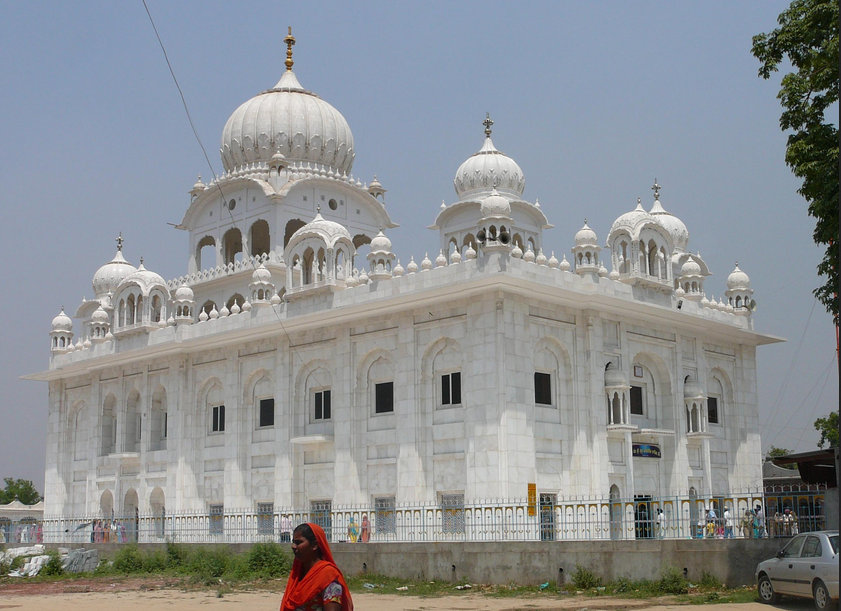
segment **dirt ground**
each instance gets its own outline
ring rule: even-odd
[[[87,611],[111,611],[115,610],[162,611],[175,608],[181,611],[230,611],[234,609],[247,609],[251,611],[274,611],[279,607],[284,583],[279,581],[276,591],[265,590],[241,592],[223,592],[221,598],[214,589],[186,591],[170,579],[160,578],[126,579],[84,579],[43,583],[33,583],[22,580],[0,585],[0,610],[32,611],[64,609],[83,609]],[[619,611],[623,610],[688,611],[687,605],[670,604],[668,600],[631,600],[607,597],[595,599],[590,597],[494,598],[472,594],[436,597],[417,597],[359,592],[353,595],[355,609],[359,611],[497,611],[542,610]],[[770,607],[757,603],[704,605],[702,610],[717,611],[736,608],[740,611],[768,611]],[[774,608],[801,611],[812,608],[810,601],[788,601]]]

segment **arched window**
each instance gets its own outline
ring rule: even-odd
[[[242,234],[238,228],[231,228],[224,234],[223,241],[223,259],[225,264],[229,264],[242,259]]]
[[[100,445],[100,456],[106,456],[115,452],[116,448],[116,397],[112,394],[108,394],[103,403],[101,422]]]
[[[135,452],[139,451],[139,445],[141,434],[141,424],[140,393],[135,389],[133,389],[128,396],[126,404],[126,415],[124,427],[125,434],[124,441],[124,450],[127,452]]]
[[[295,232],[306,224],[305,222],[299,219],[293,219],[288,221],[285,228],[284,239],[284,249],[289,241],[289,240]]]
[[[126,303],[124,299],[121,299],[119,303],[118,310],[118,326],[121,327],[125,325],[126,313]]]
[[[135,303],[135,299],[134,295],[129,295],[126,301],[126,308],[125,319],[126,325],[131,325],[135,323],[135,316],[136,312]]]
[[[215,239],[211,236],[204,236],[198,243],[196,247],[196,263],[197,269],[202,269],[206,267],[215,267],[216,263],[216,244]]]
[[[151,322],[156,323],[162,322],[161,321],[163,313],[162,302],[161,297],[156,294],[152,297],[151,306]]]
[[[158,386],[155,390],[152,396],[151,412],[151,427],[149,445],[149,449],[153,451],[166,449],[167,445],[168,427],[167,400],[166,391],[163,386]]]
[[[251,255],[257,256],[269,253],[271,249],[270,240],[270,231],[268,222],[260,218],[252,224],[250,230],[250,245]]]

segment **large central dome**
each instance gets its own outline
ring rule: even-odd
[[[289,66],[277,84],[272,88],[248,100],[233,112],[223,130],[220,153],[224,169],[230,172],[241,166],[255,162],[267,164],[275,153],[283,154],[291,167],[304,163],[320,164],[340,175],[350,173],[354,158],[353,137],[348,123],[339,111],[313,93],[304,89]]]

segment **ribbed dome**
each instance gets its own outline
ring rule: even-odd
[[[489,196],[483,199],[481,203],[481,212],[483,218],[496,217],[510,217],[511,213],[511,207],[508,199],[500,195],[498,191],[494,188]]]
[[[96,323],[105,323],[109,322],[109,317],[106,311],[100,305],[93,313],[91,316],[91,322]]]
[[[373,238],[370,244],[370,252],[390,252],[392,248],[392,243],[388,237],[381,231]]]
[[[166,288],[166,283],[160,275],[152,271],[146,269],[142,262],[135,272],[125,277],[120,284],[120,287],[134,283],[141,287],[142,294],[147,294],[155,286]]]
[[[92,280],[92,285],[96,298],[100,300],[106,296],[109,291],[113,293],[125,277],[137,271],[135,267],[126,261],[122,254],[121,250],[118,250],[112,260],[99,268],[95,273]]]
[[[653,220],[652,216],[646,212],[638,200],[636,208],[623,214],[614,221],[608,235],[612,235],[619,230],[624,230],[633,235],[633,229],[641,222],[648,220]]]
[[[178,301],[190,301],[194,300],[194,292],[189,286],[185,285],[180,285],[176,290],[174,294],[174,299]]]
[[[68,332],[72,331],[72,320],[65,313],[63,307],[60,312],[57,316],[53,318],[51,325],[53,331],[61,331]]]
[[[698,382],[690,378],[690,379],[685,382],[684,387],[684,398],[688,399],[699,398],[703,397],[703,392]]]
[[[683,276],[692,276],[701,275],[701,268],[699,264],[691,257],[682,265],[680,275]]]
[[[624,375],[620,370],[616,369],[611,365],[605,370],[604,379],[604,383],[605,387],[623,387],[628,385]]]
[[[597,235],[589,226],[586,221],[584,225],[575,235],[574,240],[576,246],[593,245],[598,243]]]
[[[740,289],[750,289],[750,279],[748,275],[739,268],[738,263],[729,275],[726,282],[727,288],[731,290]]]
[[[677,217],[665,210],[657,198],[654,203],[650,213],[656,220],[670,235],[676,252],[685,252],[689,238],[689,233],[687,228],[683,222]]]
[[[248,100],[233,112],[223,130],[220,153],[225,171],[231,171],[239,166],[254,162],[268,163],[275,153],[281,153],[292,167],[300,162],[322,164],[340,175],[350,173],[354,158],[353,135],[346,120],[338,110],[315,94],[303,88],[290,68],[274,87]]]
[[[287,244],[287,248],[291,248],[295,244],[305,237],[312,236],[318,237],[326,243],[328,247],[332,247],[339,239],[344,238],[352,242],[350,234],[344,226],[336,222],[329,220],[323,218],[319,212],[312,221],[298,229],[292,236]]]
[[[454,181],[455,190],[461,200],[486,192],[489,193],[494,187],[502,194],[520,199],[525,188],[525,180],[522,170],[515,161],[496,149],[488,134],[481,149],[461,164],[456,173]]]
[[[271,283],[272,278],[271,273],[265,266],[262,262],[254,271],[252,274],[252,283]]]

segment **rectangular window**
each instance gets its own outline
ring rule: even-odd
[[[220,504],[209,505],[209,534],[216,535],[220,535],[224,533],[224,506]]]
[[[375,525],[378,533],[383,535],[396,533],[395,514],[395,497],[380,497],[375,499],[376,520]]]
[[[551,382],[551,374],[539,372],[535,372],[534,377],[534,382],[535,404],[552,405]]]
[[[326,390],[316,391],[314,394],[314,420],[331,420],[331,390],[327,389]]]
[[[716,397],[709,397],[707,400],[708,418],[708,422],[712,424],[719,424],[718,401]]]
[[[267,398],[259,400],[259,427],[270,427],[274,425],[274,398]]]
[[[389,413],[394,411],[393,400],[393,381],[375,384],[375,413]]]
[[[441,405],[457,405],[461,404],[461,393],[460,372],[454,372],[449,374],[445,374],[441,376]]]
[[[441,494],[442,518],[442,531],[446,534],[463,534],[465,531],[465,525],[464,494]]]
[[[639,386],[631,386],[630,391],[630,413],[634,415],[644,415],[643,402],[643,389]]]
[[[165,439],[167,438],[168,430],[168,413],[164,411],[163,416],[163,422],[161,439]]]
[[[273,520],[273,503],[257,503],[257,531],[259,535],[274,535]]]
[[[225,408],[224,404],[219,406],[215,406],[211,408],[212,415],[211,432],[223,432],[225,429]]]

